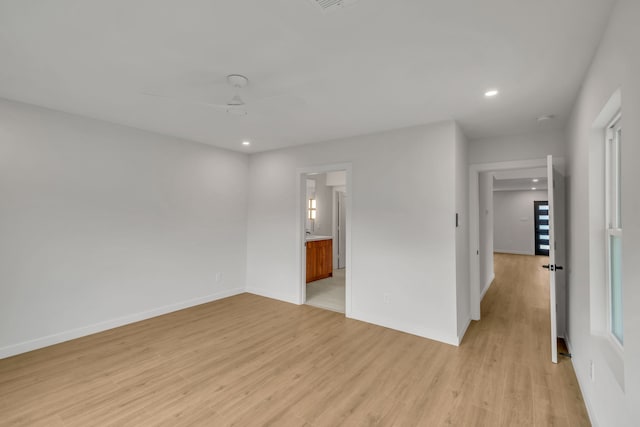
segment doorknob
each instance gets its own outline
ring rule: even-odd
[[[548,269],[550,268],[550,265],[548,264],[544,265],[542,265],[543,268]]]
[[[558,270],[563,270],[563,267],[561,266],[555,265],[555,269]]]

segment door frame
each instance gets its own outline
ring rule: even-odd
[[[547,167],[547,157],[538,159],[499,162],[491,163],[473,164],[469,166],[469,267],[470,275],[469,279],[470,305],[470,311],[469,315],[472,320],[480,320],[481,316],[481,300],[482,298],[480,288],[480,265],[479,252],[480,248],[479,235],[479,217],[480,213],[479,204],[479,174],[482,172],[488,172]]]
[[[299,287],[298,294],[298,304],[303,305],[306,300],[306,237],[305,230],[307,210],[306,205],[306,183],[307,175],[311,173],[322,173],[338,171],[346,171],[346,193],[345,200],[346,214],[345,235],[346,239],[345,262],[345,317],[352,317],[352,313],[351,258],[352,198],[353,193],[352,188],[352,163],[336,163],[334,164],[317,165],[297,168],[297,198],[296,202],[297,232],[297,241],[300,249],[298,252]]]
[[[342,237],[345,235],[345,228],[343,223],[342,226],[342,236],[339,231],[340,227],[340,206],[345,212],[345,217],[344,221],[346,222],[346,209],[344,206],[346,203],[346,185],[344,188],[340,187],[341,188],[334,187],[332,194],[334,205],[332,227],[332,234],[334,238],[333,253],[333,262],[334,268],[340,269],[346,267],[346,238],[345,241],[345,247],[343,250],[342,257],[339,256]],[[342,205],[340,202],[341,194],[343,198]],[[340,267],[340,260],[342,260],[343,267]]]

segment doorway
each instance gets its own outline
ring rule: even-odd
[[[521,190],[535,191],[541,189],[542,179],[518,176],[523,170],[530,169],[543,168],[549,184],[543,198],[552,198],[554,183],[558,184],[556,191],[560,197],[553,197],[556,215],[563,211],[562,202],[564,198],[562,179],[555,169],[550,158],[546,159],[474,165],[470,166],[469,184],[470,222],[470,306],[472,319],[480,321],[480,303],[490,283],[483,283],[482,267],[488,256],[493,266],[493,248],[487,248],[486,239],[481,239],[482,231],[481,226],[485,209],[481,210],[483,189],[483,177],[486,173],[512,175],[510,185],[519,185],[518,180],[524,178],[530,181]],[[551,329],[550,336],[562,336],[565,329],[566,302],[565,281],[563,273],[549,275],[549,281]],[[529,198],[527,204],[517,203],[522,207],[517,214],[507,215],[512,221],[514,227],[503,234],[512,241],[519,240],[514,238],[516,231],[529,238],[531,242],[526,245],[531,249],[512,249],[506,253],[535,255],[535,248],[544,247],[551,247],[551,243],[534,243],[534,237],[530,231],[534,228],[530,210],[535,199]],[[562,258],[564,251],[564,222],[562,214],[556,218],[555,224],[549,214],[551,205],[547,204],[547,213],[540,215],[547,216],[546,224],[540,223],[540,228],[548,230],[548,242],[554,241],[557,245],[554,256]],[[552,339],[552,361],[556,362],[555,339]],[[516,188],[502,188],[503,191],[519,190]],[[554,228],[556,232],[556,238],[552,237]],[[540,219],[537,214],[533,219]],[[489,185],[493,186],[493,179]],[[536,200],[543,200],[542,196]],[[500,224],[507,221],[500,220]],[[541,210],[545,205],[541,204]]]
[[[321,166],[300,171],[300,184],[301,188],[299,204],[301,222],[300,233],[301,249],[300,266],[301,270],[300,303],[332,311],[343,313],[348,317],[350,313],[350,276],[349,272],[350,260],[350,165]]]

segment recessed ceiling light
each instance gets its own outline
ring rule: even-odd
[[[535,178],[531,181],[535,183],[539,182],[539,179]]]
[[[484,95],[486,96],[484,97],[488,97],[488,98],[497,96],[499,92],[497,89],[490,89],[486,91]]]
[[[250,141],[246,141],[246,140],[242,142],[242,145],[245,146],[250,146],[251,142],[250,144]]]
[[[536,190],[536,187],[532,187],[531,190]]]

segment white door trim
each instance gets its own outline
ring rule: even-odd
[[[499,162],[491,163],[473,164],[469,166],[469,212],[470,238],[469,242],[470,284],[470,318],[474,320],[480,320],[480,305],[481,301],[480,284],[480,277],[479,250],[480,246],[479,237],[479,174],[482,172],[497,171],[543,167],[547,167],[547,158],[539,159]]]

